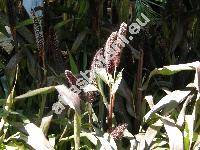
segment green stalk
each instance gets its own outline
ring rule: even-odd
[[[74,118],[74,138],[75,146],[75,150],[79,150],[80,144],[80,133],[81,123],[81,119],[80,115],[76,112],[75,111]]]
[[[100,126],[102,130],[103,129],[103,125],[104,113],[105,113],[104,110],[104,103],[105,105],[108,110],[108,103],[104,93],[103,87],[103,83],[101,79],[98,77],[97,78],[98,88],[100,92],[102,97],[101,98],[99,104],[99,113],[98,118],[100,122]]]
[[[92,115],[92,105],[89,103],[88,102],[87,108],[89,115],[89,123],[90,125],[89,130],[92,131],[92,122],[93,124]]]
[[[111,92],[110,93],[110,103],[109,108],[108,121],[108,129],[111,130],[112,128],[112,116],[115,100],[114,102],[115,98],[115,94],[111,94]],[[111,89],[109,90],[111,91]]]
[[[47,94],[42,94],[44,95],[41,95],[42,100],[40,106],[39,114],[38,117],[39,115],[38,123],[40,123],[42,119],[42,117],[44,113],[45,106]]]
[[[2,117],[0,122],[1,122],[0,128],[0,132],[4,129],[5,129],[4,132],[3,136],[1,136],[0,143],[5,137],[6,133],[8,129],[7,117],[8,117],[10,110],[13,105],[14,101],[13,103],[14,99],[14,93],[17,80],[18,74],[18,64],[16,70],[16,71],[14,84],[12,89],[11,90],[11,91],[6,101],[6,103],[4,107],[4,112],[8,115],[6,115]]]
[[[100,126],[103,132],[103,126],[104,112],[104,107],[103,98],[102,96],[99,102],[99,112],[98,117],[100,120]]]
[[[4,130],[3,129],[3,128],[7,122],[7,118],[11,107],[12,107],[13,102],[13,98],[14,88],[13,88],[6,101],[6,105],[4,107],[5,111],[7,115],[6,115],[1,118],[1,122],[0,131]],[[6,132],[7,132],[7,128],[4,132],[4,137]]]

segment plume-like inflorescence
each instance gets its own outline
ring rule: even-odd
[[[39,55],[41,58],[44,63],[44,54],[45,56],[44,47],[44,39],[42,27],[40,22],[36,16],[35,13],[35,12],[32,8],[31,13],[33,18],[34,32],[36,41],[37,47],[39,51]]]
[[[113,73],[116,67],[118,67],[119,63],[120,63],[120,59],[122,50],[125,46],[125,44],[122,40],[122,38],[126,36],[127,28],[127,24],[123,23],[122,23],[118,32],[113,32],[110,36],[107,41],[104,49],[105,49],[104,53],[106,60],[106,69],[108,72],[109,73]]]
[[[119,30],[117,34],[117,39],[116,43],[118,48],[116,51],[116,52],[113,58],[114,60],[115,67],[117,67],[119,65],[120,61],[121,53],[124,47],[125,47],[125,43],[122,41],[122,37],[125,37],[127,33],[127,25],[126,23],[122,23]]]
[[[102,48],[98,50],[95,55],[91,64],[90,77],[90,81],[94,84],[96,84],[95,79],[95,70],[99,68],[105,68],[105,64],[106,66],[104,59],[105,61],[104,53],[104,49]]]
[[[125,43],[123,43],[122,38],[125,38],[127,30],[127,24],[123,23],[122,23],[118,32],[113,32],[108,39],[106,43],[104,48],[99,49],[96,53],[92,61],[90,71],[90,83],[97,85],[95,78],[95,70],[101,68],[106,68],[107,72],[109,73],[113,73],[115,69],[119,64],[120,62],[121,52],[124,47],[125,47]],[[89,98],[89,102],[94,102],[95,92],[91,92],[85,94],[87,98],[88,100]]]
[[[110,73],[112,72],[115,67],[114,65],[114,61],[113,59],[115,55],[116,51],[116,48],[119,52],[119,48],[116,47],[115,49],[110,46],[115,42],[116,42],[117,38],[117,32],[113,32],[110,36],[106,42],[104,50],[105,50],[104,53],[106,60],[106,70]]]
[[[125,38],[127,30],[127,24],[123,23],[122,23],[118,32],[113,32],[110,36],[106,42],[105,47],[98,50],[95,55],[92,62],[91,66],[91,70],[90,77],[94,84],[95,82],[95,77],[94,70],[100,68],[106,68],[107,72],[111,74],[111,72],[112,74],[117,66],[118,68],[119,62],[120,64],[120,59],[122,50],[125,46],[125,43],[123,42],[123,38]]]
[[[122,138],[123,137],[123,133],[126,128],[127,128],[128,124],[124,123],[126,124],[122,124],[118,126],[114,129],[112,130],[110,134],[113,138],[114,140],[118,140]]]

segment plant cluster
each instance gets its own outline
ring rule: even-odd
[[[25,0],[0,0],[0,149],[34,149],[38,150],[93,149],[117,149],[136,149],[140,150],[151,149],[166,149],[179,150],[200,149],[200,114],[198,110],[200,105],[200,76],[199,47],[200,15],[199,10],[200,4],[199,0],[135,0],[41,0],[41,5],[32,6],[31,11],[24,7]],[[132,32],[127,32],[134,28],[136,24],[140,26]]]

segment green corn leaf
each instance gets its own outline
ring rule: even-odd
[[[186,115],[185,117],[185,121],[186,125],[185,123],[184,136],[184,144],[185,142],[184,146],[185,148],[183,149],[187,150],[191,149],[191,145],[193,141],[193,135],[194,121],[194,117],[191,115]]]
[[[33,20],[31,19],[27,19],[21,22],[17,23],[16,28],[20,28],[25,26],[28,25],[33,24]]]
[[[183,150],[184,148],[183,139],[182,132],[177,128],[175,123],[173,122],[175,121],[169,118],[163,118],[161,119],[163,123],[169,139],[169,145],[171,150]]]
[[[71,49],[71,53],[72,53],[76,52],[82,43],[87,34],[87,31],[84,31],[80,33],[77,37],[74,43],[73,44],[72,48]]]
[[[0,22],[0,32],[7,36],[9,36],[9,35],[6,29],[4,24]]]
[[[70,53],[69,54],[69,58],[71,70],[73,74],[78,74],[78,68],[76,64],[74,59]]]
[[[154,123],[155,124],[150,125],[146,131],[144,138],[141,139],[140,144],[140,149],[148,149],[146,148],[150,149],[151,144],[152,144],[154,139],[160,130],[163,125],[162,121],[160,120],[159,120]]]
[[[177,90],[163,97],[157,104],[153,106],[151,110],[146,114],[144,118],[146,119],[144,120],[148,120],[151,116],[153,114],[161,110],[164,110],[164,113],[168,113],[175,108],[191,93],[191,91],[183,91]]]
[[[49,86],[51,87],[46,87],[37,89],[35,90],[29,91],[26,93],[22,95],[15,97],[15,100],[18,100],[27,98],[32,97],[38,95],[49,93],[50,93],[55,90],[55,86]]]
[[[114,83],[111,88],[111,94],[115,94],[116,92],[117,91],[122,79],[122,73],[123,69],[121,72],[119,72]]]
[[[145,90],[148,86],[148,84],[150,80],[153,77],[151,76],[158,75],[172,75],[181,71],[188,70],[194,70],[199,66],[200,62],[198,61],[195,62],[184,64],[175,65],[165,66],[162,68],[157,68],[152,71],[149,76],[147,80],[144,84],[143,86],[143,90]]]
[[[107,73],[106,69],[104,68],[98,68],[100,69],[96,69],[95,72],[98,77],[104,81],[107,85],[111,86],[114,82],[114,80],[111,74]]]

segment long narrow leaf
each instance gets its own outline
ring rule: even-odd
[[[38,88],[40,89],[33,90],[26,93],[22,95],[15,97],[15,100],[18,100],[27,98],[32,97],[38,95],[49,93],[55,90],[55,86],[49,86],[51,87]]]
[[[184,149],[183,140],[182,132],[177,128],[173,120],[169,118],[165,119],[160,119],[163,121],[165,129],[167,133],[169,140],[169,142],[170,150],[182,150]]]
[[[155,105],[153,107],[145,116],[145,120],[148,120],[151,116],[152,114],[157,112],[162,109],[166,109],[164,110],[167,114],[168,113],[173,109],[177,107],[179,103],[180,103],[189,95],[191,91],[184,91],[176,90],[178,91],[174,91],[168,95],[167,95],[164,97]]]
[[[152,77],[153,76],[157,74],[162,75],[172,75],[181,71],[186,70],[194,70],[199,66],[200,62],[198,61],[195,62],[184,64],[175,65],[165,66],[162,68],[157,68],[152,71],[149,76],[147,80],[144,84],[143,86],[143,90],[145,90],[147,87],[149,82]]]

